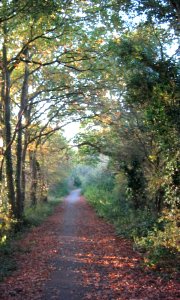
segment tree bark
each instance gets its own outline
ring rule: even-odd
[[[25,169],[24,171],[25,165],[25,157],[26,155],[23,150],[22,139],[23,135],[22,124],[22,118],[26,107],[28,94],[28,87],[29,69],[27,64],[26,63],[25,68],[24,79],[22,88],[21,97],[20,110],[18,116],[18,126],[17,141],[16,154],[17,158],[16,171],[16,206],[18,219],[22,220],[23,216],[25,198]],[[26,56],[28,55],[28,51],[27,49],[25,54]]]
[[[10,213],[16,217],[15,196],[14,182],[13,175],[12,151],[11,144],[11,110],[10,106],[11,102],[10,97],[10,72],[8,69],[7,51],[6,46],[6,37],[7,33],[6,26],[4,23],[3,30],[4,35],[3,52],[3,68],[2,75],[3,81],[2,100],[4,107],[4,135],[6,149],[5,154],[6,171],[7,185],[7,194],[9,203],[11,207]]]
[[[30,196],[31,206],[36,206],[37,202],[37,179],[38,181],[37,175],[38,171],[37,168],[36,151],[29,151],[30,170],[31,172],[31,179]]]

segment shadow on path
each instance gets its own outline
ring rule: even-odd
[[[174,279],[163,279],[159,275],[154,273],[149,269],[142,266],[143,260],[140,254],[134,251],[131,242],[115,235],[114,227],[98,217],[92,208],[80,194],[80,190],[74,190],[70,194],[60,205],[56,207],[54,214],[49,217],[39,226],[35,228],[31,228],[17,243],[17,249],[12,253],[17,263],[17,269],[13,272],[0,283],[0,300],[100,300],[158,300],[162,299],[167,300],[175,300],[180,299],[180,284]]]
[[[65,199],[63,210],[63,220],[61,228],[59,228],[59,253],[57,258],[52,262],[56,269],[47,283],[41,300],[50,300],[54,299],[63,300],[79,300],[83,299],[102,300],[129,299],[133,300],[160,299],[168,299],[174,300],[179,298],[177,294],[172,295],[169,288],[172,287],[171,283],[163,282],[161,278],[153,275],[148,271],[143,270],[142,265],[142,260],[139,254],[134,252],[130,242],[122,238],[117,238],[114,233],[114,228],[103,220],[97,217],[95,213],[92,209],[80,195],[80,190],[75,190]]]

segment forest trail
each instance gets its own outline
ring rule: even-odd
[[[2,283],[0,285],[0,300],[25,300],[50,300],[54,299],[59,300],[79,300],[83,299],[102,300],[121,300],[128,299],[132,300],[163,299],[174,300],[179,299],[178,289],[180,286],[175,280],[165,279],[152,272],[148,269],[141,266],[143,261],[141,255],[133,250],[132,243],[124,238],[117,237],[113,227],[97,216],[91,207],[80,194],[80,190],[74,190],[56,209],[55,213],[50,217],[40,226],[31,230],[18,244],[17,251],[15,255],[18,265],[17,270]]]

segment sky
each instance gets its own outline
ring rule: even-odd
[[[65,138],[69,140],[73,138],[74,138],[74,137],[79,131],[80,123],[78,122],[73,122],[69,124],[64,127],[64,132],[63,134]]]

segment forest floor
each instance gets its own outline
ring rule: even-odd
[[[53,299],[66,300],[79,300],[83,299],[100,300],[122,300],[126,299],[137,300],[154,299],[152,300],[164,299],[173,300],[180,299],[180,285],[175,278],[173,279],[163,278],[162,274],[154,272],[143,265],[143,258],[141,254],[133,250],[132,243],[129,241],[116,235],[113,226],[107,223],[96,215],[94,211],[81,195],[79,197],[79,191],[75,190],[56,208],[55,213],[51,216],[41,225],[30,230],[21,240],[17,241],[17,249],[14,254],[17,264],[17,269],[0,284],[0,300],[7,300],[18,299],[27,300],[49,300]]]

